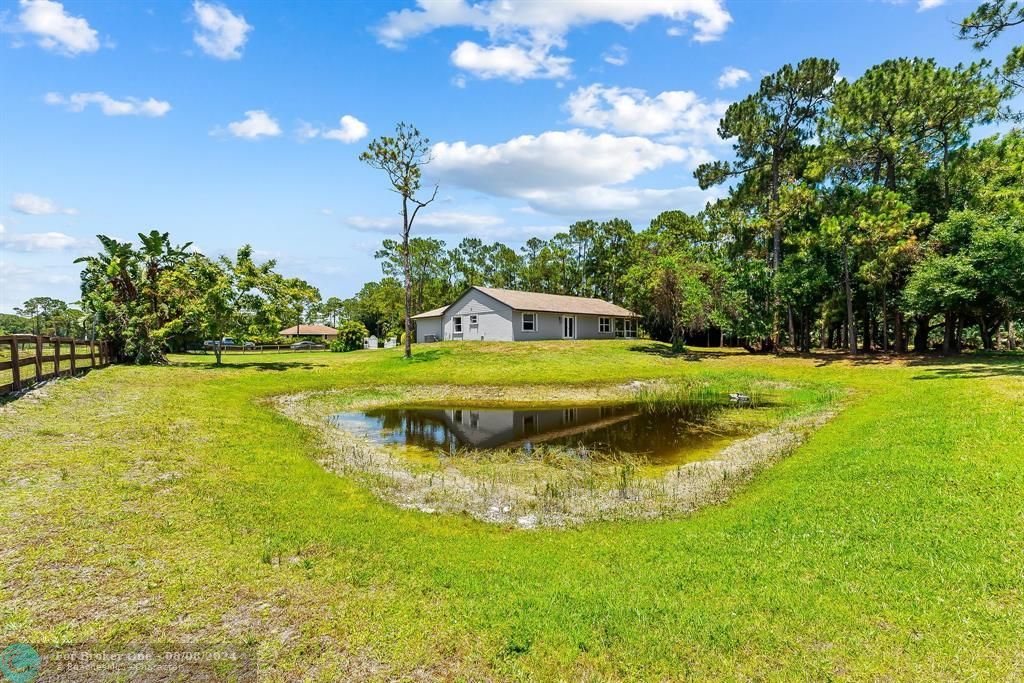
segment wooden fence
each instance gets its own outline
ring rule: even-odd
[[[108,365],[114,361],[109,343],[104,341],[77,340],[70,337],[53,337],[18,334],[0,337],[0,382],[7,380],[9,370],[11,382],[0,384],[0,396],[21,389],[29,384],[64,375],[72,375],[79,371]]]
[[[255,345],[251,346],[235,345],[223,345],[221,348],[223,354],[236,353],[248,354],[263,353],[266,351],[277,352],[293,352],[322,351],[327,349],[327,345],[323,344],[316,344],[312,346],[297,349],[291,348],[291,344],[273,344],[269,345]],[[185,353],[192,354],[200,353],[207,354],[213,354],[215,349],[211,346],[204,346],[195,347],[190,349],[186,349]]]

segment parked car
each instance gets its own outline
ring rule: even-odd
[[[317,348],[316,347],[319,345],[314,342],[309,340],[305,340],[294,343],[289,347],[294,350]]]
[[[251,341],[246,341],[242,343],[243,348],[255,348],[255,343]]]
[[[232,346],[237,345],[237,342],[232,338],[225,337],[219,342],[221,346]],[[205,348],[212,348],[218,345],[218,340],[207,340],[202,343]],[[246,345],[252,345],[252,342],[247,342]]]

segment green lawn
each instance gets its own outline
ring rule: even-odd
[[[178,356],[171,367],[109,367],[0,408],[0,616],[4,640],[46,644],[148,641],[224,642],[254,646],[269,680],[450,679],[454,680],[763,679],[1024,679],[1024,359],[1021,355],[849,363],[836,356],[776,358],[727,353],[671,357],[654,344],[623,342],[435,345],[417,348],[412,363],[395,351],[226,356],[227,367],[213,367],[212,357]],[[317,389],[418,384],[588,384],[695,375],[726,383],[766,379],[850,389],[844,409],[788,458],[760,474],[726,503],[683,517],[652,522],[604,522],[573,530],[517,530],[454,517],[403,511],[381,502],[358,485],[317,465],[317,436],[278,414],[264,397]]]

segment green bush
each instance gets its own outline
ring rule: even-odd
[[[355,321],[346,321],[339,328],[337,337],[331,341],[329,347],[331,351],[336,352],[352,351],[363,347],[364,340],[369,334],[368,330],[361,322]]]

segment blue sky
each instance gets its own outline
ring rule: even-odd
[[[768,2],[697,0],[506,2],[251,2],[2,0],[0,10],[0,311],[8,311],[31,295],[78,298],[77,256],[94,251],[97,232],[125,239],[155,227],[214,256],[250,242],[261,256],[277,258],[281,272],[308,279],[327,296],[349,296],[381,272],[372,255],[380,240],[396,233],[397,205],[382,176],[356,159],[371,137],[388,133],[399,119],[416,123],[437,145],[426,180],[440,183],[439,200],[424,212],[415,232],[455,243],[468,234],[517,245],[532,235],[547,237],[578,219],[624,216],[641,228],[662,209],[698,209],[715,194],[700,192],[691,176],[695,163],[730,155],[713,130],[724,107],[754,89],[761,75],[808,56],[836,57],[848,79],[885,58],[930,55],[947,65],[980,57],[955,36],[955,25],[976,3],[925,1]],[[987,56],[999,60],[1010,44],[1004,39]]]

